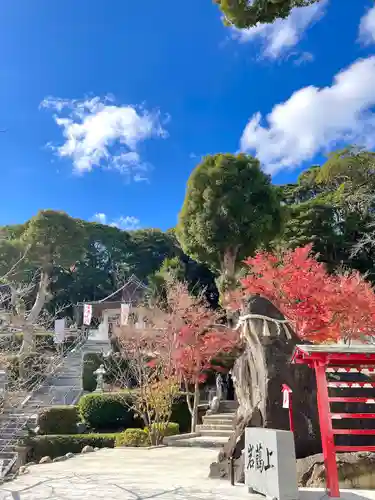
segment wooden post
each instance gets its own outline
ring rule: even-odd
[[[292,396],[292,390],[287,384],[283,384],[282,386],[283,402],[283,408],[287,408],[288,409],[289,417],[289,425],[290,431],[294,433],[295,428],[294,427],[293,413]]]
[[[330,413],[330,406],[326,376],[326,365],[323,363],[318,361],[314,363],[317,386],[317,399],[323,452],[327,487],[330,497],[340,497],[338,475],[332,423]]]

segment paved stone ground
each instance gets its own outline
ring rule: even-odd
[[[240,500],[244,497],[248,500],[259,500],[265,497],[249,494],[243,485],[232,486],[226,481],[207,479],[209,463],[217,456],[217,451],[210,449],[188,448],[161,448],[149,450],[124,448],[112,450],[106,449],[91,454],[81,455],[63,462],[32,466],[27,474],[19,476],[15,481],[6,483],[0,487],[0,500],[94,500],[98,499],[125,500],[147,500],[153,498],[163,500]],[[375,500],[375,492],[358,491],[347,491],[342,497],[346,500]],[[327,500],[325,492],[321,490],[300,491],[300,500]]]
[[[243,495],[249,498],[244,487],[231,487],[227,481],[211,480],[207,478],[210,463],[217,456],[217,451],[210,449],[189,449],[168,447],[148,450],[123,448],[112,450],[106,449],[88,454],[80,455],[66,461],[29,467],[29,473],[20,476],[14,481],[5,484],[0,487],[0,500],[94,500],[98,499],[145,500],[151,498],[160,498],[160,500],[183,500],[187,499],[208,500],[231,500]]]

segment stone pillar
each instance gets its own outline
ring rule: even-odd
[[[5,370],[0,370],[0,405],[4,405],[5,402],[7,397],[7,388],[8,384],[7,371]]]
[[[30,449],[30,447],[28,446],[22,445],[18,446],[15,446],[14,449],[17,454],[17,460],[15,464],[15,470],[19,470],[19,468],[27,463],[27,456]]]

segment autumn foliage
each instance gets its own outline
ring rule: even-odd
[[[176,374],[187,384],[193,384],[204,382],[206,373],[212,366],[212,360],[221,353],[230,352],[238,343],[238,333],[227,327],[223,322],[222,313],[211,309],[202,294],[195,296],[190,294],[185,283],[176,282],[170,285],[167,294],[169,310],[168,327],[174,338],[173,360]]]
[[[122,352],[128,361],[128,370],[120,370],[120,378],[124,386],[129,379],[136,381],[138,398],[135,403],[138,413],[142,415],[147,426],[160,422],[166,424],[169,420],[173,402],[178,394],[176,387],[183,389],[186,395],[187,402],[192,418],[192,431],[194,431],[197,421],[200,383],[204,382],[213,360],[223,353],[231,351],[238,344],[239,336],[237,332],[226,327],[217,311],[211,309],[202,294],[195,296],[189,292],[187,284],[176,281],[167,282],[165,310],[159,318],[158,328],[150,328],[143,330],[124,327],[118,336]]]
[[[329,274],[325,267],[311,252],[311,245],[284,252],[280,256],[267,252],[258,252],[253,258],[248,258],[245,262],[249,269],[247,277],[242,280],[244,295],[258,294],[270,300],[283,314],[291,323],[300,338],[316,342],[335,341],[342,339],[363,339],[367,336],[372,336],[375,329],[375,295],[371,284],[357,272],[348,272],[333,274]]]

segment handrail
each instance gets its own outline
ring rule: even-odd
[[[64,361],[68,355],[73,353],[79,347],[83,347],[87,339],[86,337],[81,335],[77,339],[68,349],[52,358],[53,361],[60,361],[57,363],[52,362],[52,370],[47,375],[45,378],[41,377],[26,398],[18,405],[14,405],[8,415],[9,420],[13,416],[17,415],[17,411],[24,409],[31,398],[38,395],[38,391],[55,375],[62,366]],[[12,437],[0,448],[0,453],[8,447],[16,444],[19,440],[18,433],[26,427],[33,416],[34,415],[24,415],[24,418],[18,417],[20,424],[15,426]],[[0,472],[0,480],[8,474],[16,462],[18,457],[18,453],[14,452],[14,456]],[[0,432],[6,430],[10,422],[6,422],[0,429]],[[76,387],[70,387],[64,396],[66,402],[66,397],[72,390],[76,389]],[[56,386],[54,385],[49,387],[49,392],[51,392]],[[53,404],[55,397],[54,395],[48,404]],[[35,413],[37,413],[40,406],[35,406]],[[79,395],[75,398],[75,402],[78,399]],[[51,366],[49,363],[49,369]]]

